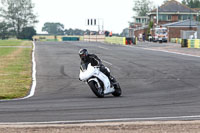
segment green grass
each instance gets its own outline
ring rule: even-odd
[[[7,48],[3,47],[5,48],[0,48],[0,99],[10,99],[23,97],[27,95],[30,90],[30,88],[32,81],[32,76],[31,78],[32,72],[32,66],[31,57],[32,49],[30,48]],[[7,45],[10,45],[8,41],[6,41]],[[17,44],[21,46],[24,44]],[[24,43],[24,41],[23,41],[20,43]],[[11,44],[13,43],[11,40]],[[27,45],[31,45],[31,41],[30,44]]]
[[[9,55],[11,53],[17,49],[15,48],[1,48],[0,46],[0,57],[3,56]]]
[[[0,40],[0,46],[31,46],[31,45],[30,41],[16,40],[12,39],[14,40]]]

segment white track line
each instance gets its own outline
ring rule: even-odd
[[[110,65],[111,65],[113,64],[107,61],[103,60],[101,61]]]
[[[35,53],[35,42],[33,42],[32,57],[32,84],[31,89],[29,95],[26,96],[26,97],[14,99],[8,100],[0,100],[0,102],[5,101],[14,101],[27,99],[33,96],[34,96],[36,85],[36,68]]]
[[[200,56],[196,55],[187,54],[178,52],[174,52],[165,50],[154,49],[150,48],[144,48],[138,47],[128,46],[124,45],[127,47],[136,48],[145,50],[156,51],[162,52],[175,54],[187,56],[200,58]]]
[[[107,50],[108,50],[110,49],[105,47],[99,46],[97,47]]]
[[[182,55],[187,56],[196,57],[200,58],[200,56],[196,55],[186,54],[185,53],[173,52],[165,50],[159,50],[148,48],[144,48],[142,49],[154,51],[159,51],[169,53]]]
[[[12,122],[4,123],[0,123],[0,125],[28,125],[45,124],[71,124],[76,123],[74,124],[79,123],[90,123],[107,122],[124,122],[133,121],[131,122],[138,121],[156,121],[157,119],[157,121],[161,120],[159,121],[168,120],[188,120],[200,118],[200,115],[196,115],[198,116],[182,116],[166,117],[157,117],[141,118],[129,118],[113,119],[104,119],[88,120],[83,120],[67,121],[54,121],[38,122]]]
[[[35,92],[36,84],[36,68],[35,53],[35,43],[33,40],[33,44],[32,57],[32,85],[31,90],[28,96],[27,96],[23,98],[20,99],[26,99],[31,97],[34,96]]]

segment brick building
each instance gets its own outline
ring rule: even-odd
[[[199,22],[192,20],[188,20],[190,19],[182,21],[171,23],[161,25],[164,27],[167,27],[168,31],[168,36],[169,34],[168,38],[168,42],[171,38],[181,38],[181,30],[186,31],[197,31],[197,27],[199,24]]]
[[[169,0],[164,4],[148,13],[149,21],[152,21],[155,29],[156,26],[159,26],[168,27],[169,33],[168,32],[169,37],[168,41],[171,38],[180,37],[180,33],[178,33],[182,30],[195,30],[197,29],[195,23],[197,22],[195,22],[198,18],[198,10],[196,9],[192,9],[180,3],[175,0]],[[148,26],[144,26],[139,28],[135,28],[135,26],[131,25],[130,25],[133,29],[134,27],[134,34],[136,37],[140,36],[138,35],[147,31]],[[157,13],[158,15],[158,25],[157,22]],[[191,23],[189,22],[192,22],[192,25],[188,25]],[[180,23],[183,21],[185,23]],[[176,22],[181,22],[179,23],[174,23]],[[190,21],[186,21],[186,20],[190,20]],[[184,25],[186,26],[183,26]],[[174,27],[175,26],[177,27]]]
[[[158,25],[169,23],[180,21],[186,20],[189,19],[193,20],[197,20],[198,12],[197,10],[190,8],[187,6],[180,3],[175,0],[171,0],[156,9],[153,10],[148,14],[151,22],[152,20],[155,24],[156,23],[157,9],[158,11]]]

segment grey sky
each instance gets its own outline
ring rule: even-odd
[[[42,26],[43,26],[45,22],[59,22],[65,25],[65,28],[73,28],[97,30],[99,28],[96,26],[87,26],[85,21],[89,18],[94,18],[98,19],[99,18],[104,21],[104,29],[107,30],[111,31],[115,33],[121,33],[124,28],[128,27],[128,23],[129,21],[133,21],[132,16],[135,14],[132,10],[134,2],[133,1],[135,0],[32,0],[32,1],[35,5],[35,11],[38,15],[39,22],[36,26],[37,32],[41,33]],[[165,0],[152,0],[154,1],[154,5],[161,5],[161,3]],[[182,0],[177,0],[180,1]]]

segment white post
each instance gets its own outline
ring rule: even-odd
[[[156,16],[157,20],[157,26],[158,24],[158,4],[157,7],[157,18]]]

